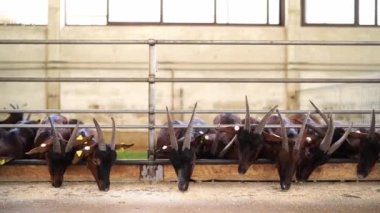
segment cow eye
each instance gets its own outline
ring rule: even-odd
[[[93,164],[98,165],[102,164],[101,163],[101,160],[97,158],[95,158],[92,160]]]

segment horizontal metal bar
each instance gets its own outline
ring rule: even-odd
[[[169,159],[157,159],[153,161],[147,160],[135,160],[119,159],[114,163],[117,165],[131,165],[138,164],[136,165],[158,164],[170,164],[170,163]],[[213,165],[222,164],[238,164],[238,160],[214,159],[197,159],[195,164],[209,164]],[[8,163],[7,165],[46,165],[46,161],[45,160],[33,159],[18,159]],[[343,159],[337,158],[331,158],[333,159],[329,159],[328,163],[357,163],[355,160],[342,158]],[[261,158],[256,160],[253,164],[273,164],[272,160]]]
[[[89,109],[91,110],[69,109],[35,109],[0,109],[0,113],[36,113],[38,114],[45,113],[49,114],[54,113],[77,113],[81,114],[83,113],[106,114],[114,114],[133,113],[144,114],[150,112],[147,110],[137,110],[133,109],[117,110],[95,110]],[[213,110],[209,109],[201,110],[201,109],[196,111],[197,114],[217,114],[226,113],[245,114],[247,110],[231,109],[221,109]],[[371,114],[373,110],[323,110],[324,113],[341,114]],[[309,112],[312,114],[319,114],[314,110],[280,110],[282,114],[306,114]],[[191,114],[193,110],[171,110],[171,114]],[[269,110],[250,110],[250,113],[255,114],[266,114]],[[166,110],[155,110],[154,112],[158,114],[166,114]],[[380,110],[375,110],[375,114],[380,114]]]
[[[360,79],[356,78],[346,78],[342,79],[326,78],[155,78],[152,82],[165,83],[380,83],[380,78],[364,78]],[[76,82],[127,82],[134,83],[149,82],[148,78],[82,78],[55,78],[33,77],[0,77],[0,82],[63,82],[67,83],[71,82],[75,83]]]
[[[148,78],[88,78],[80,77],[70,78],[66,78],[62,77],[56,78],[48,77],[50,78],[40,77],[0,77],[0,82],[74,82],[122,82],[139,83],[144,82],[148,82]]]
[[[41,109],[43,110],[35,109],[0,109],[0,113],[34,113],[38,114],[45,113],[49,114],[56,113],[76,113],[81,114],[85,113],[104,114],[114,114],[133,113],[144,114],[148,113],[148,110],[137,110],[133,109],[119,110],[96,110],[88,109],[90,110],[70,109]]]
[[[23,40],[9,39],[5,40],[0,40],[0,44],[31,44],[35,45],[40,44],[50,44],[57,45],[55,44],[82,45],[130,45],[147,44],[152,45],[156,44],[161,45],[315,45],[344,46],[376,46],[380,45],[380,41],[377,40],[373,41],[331,41],[298,40],[156,40],[152,39],[146,40]]]
[[[380,78],[360,79],[347,78],[345,79],[320,78],[156,78],[156,82],[170,82],[193,83],[380,83]]]
[[[0,128],[49,128],[52,127],[48,124],[0,124]],[[168,128],[168,125],[135,125],[131,124],[131,125],[120,124],[115,126],[116,128],[127,129],[137,129],[158,128]],[[243,127],[243,124],[226,124],[222,125],[214,124],[207,124],[205,125],[193,125],[193,128],[218,128],[233,127],[238,126]],[[73,124],[56,124],[55,127],[58,128],[73,128],[76,126]],[[353,124],[352,127],[359,128],[364,128],[369,127],[370,124]],[[264,128],[279,128],[282,127],[278,124],[267,124]],[[78,128],[94,128],[94,124],[81,124]],[[301,128],[301,125],[295,124],[284,125],[287,128]],[[335,127],[338,128],[347,128],[352,124],[336,124]],[[174,128],[187,128],[187,125],[173,125]],[[100,125],[101,128],[112,128],[112,126],[107,124],[103,124],[105,125]],[[325,125],[313,125],[316,127],[328,127]],[[380,124],[377,124],[375,128],[380,128]],[[252,124],[253,127],[258,124]]]

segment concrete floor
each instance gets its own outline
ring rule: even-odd
[[[293,184],[290,190],[286,192],[280,191],[278,182],[213,182],[191,183],[188,191],[184,193],[178,191],[175,183],[112,183],[110,191],[106,192],[99,192],[94,182],[65,182],[61,188],[54,188],[47,182],[26,183],[22,182],[0,182],[0,212],[12,213],[17,212],[93,212],[163,212],[167,213],[176,212],[255,212],[380,212],[380,182],[311,182],[300,184]]]

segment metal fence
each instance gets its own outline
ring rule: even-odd
[[[148,84],[148,110],[142,110],[69,110],[51,109],[41,110],[37,109],[33,110],[0,110],[0,113],[18,112],[31,113],[133,113],[148,114],[148,123],[145,125],[139,125],[129,124],[117,125],[117,128],[144,128],[148,129],[148,152],[150,161],[154,161],[155,137],[155,128],[167,127],[164,125],[156,125],[156,113],[165,113],[165,111],[156,109],[155,100],[155,87],[156,83],[165,83],[169,82],[184,83],[359,83],[380,84],[380,78],[333,78],[335,79],[327,78],[156,78],[157,64],[157,57],[156,46],[159,45],[299,45],[318,46],[322,45],[333,46],[380,46],[380,41],[272,41],[259,41],[249,40],[245,41],[215,40],[158,40],[150,39],[148,40],[50,40],[0,40],[0,45],[20,44],[25,45],[135,45],[137,44],[149,46],[149,75],[145,78],[63,78],[20,77],[0,77],[0,82],[139,82]],[[370,110],[328,110],[324,111],[336,114],[370,114]],[[200,110],[196,113],[220,113],[225,112],[244,113],[244,110]],[[39,124],[33,125],[16,125],[2,124],[0,127],[46,127],[46,125]],[[305,113],[309,110],[283,110],[284,114]],[[191,110],[174,110],[173,113],[191,113]],[[251,110],[252,113],[259,114],[265,114],[266,110]],[[92,125],[82,124],[81,127],[92,127]],[[215,125],[199,126],[200,127],[215,127]],[[103,125],[104,128],[111,128],[111,125]],[[278,125],[267,125],[267,127],[278,127]],[[354,125],[354,127],[365,127],[365,125]],[[339,127],[346,127],[349,125],[336,125]],[[74,127],[74,125],[63,125],[66,127]],[[293,125],[287,127],[301,127],[298,125]],[[56,127],[63,127],[61,124]],[[377,108],[376,113],[380,112]],[[183,128],[186,126],[177,126]]]

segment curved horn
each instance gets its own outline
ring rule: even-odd
[[[328,152],[329,149],[331,144],[335,127],[334,126],[334,120],[332,115],[330,113],[329,117],[328,130],[327,128],[326,134],[322,141],[321,142],[319,147],[322,151],[327,152]]]
[[[113,117],[111,117],[112,123],[112,131],[111,142],[110,146],[111,150],[115,150],[116,144],[116,131],[115,122]]]
[[[287,133],[282,117],[279,110],[277,108],[276,111],[280,119],[280,123],[282,132],[282,147],[285,151],[289,152],[289,144],[288,140]]]
[[[305,120],[303,122],[302,126],[300,130],[298,139],[295,144],[294,146],[294,150],[300,150],[300,147],[303,140],[304,130],[305,132],[306,127],[310,114],[310,112],[307,112],[309,113],[305,116]]]
[[[261,134],[263,131],[266,123],[273,112],[278,106],[279,105],[275,105],[272,109],[268,111],[264,117],[262,119],[255,129],[254,132],[254,133],[259,134]]]
[[[106,146],[104,136],[102,131],[96,119],[94,118],[93,117],[93,121],[95,125],[98,137],[98,142],[97,140],[99,150],[102,151],[106,151]]]
[[[192,115],[187,128],[185,133],[184,140],[182,148],[182,150],[186,150],[184,149],[186,148],[190,149],[191,143],[191,139],[192,129],[193,123],[192,123],[194,116],[197,105],[197,102],[196,102],[193,109]]]
[[[246,104],[246,112],[245,121],[244,130],[248,131],[249,134],[251,130],[250,123],[250,114],[248,100],[247,96],[245,96]]]
[[[234,142],[237,137],[237,134],[235,134],[235,135],[231,140],[223,149],[219,154],[218,157],[220,158],[224,157],[226,153],[230,150]]]
[[[178,145],[177,140],[175,135],[173,126],[171,117],[170,113],[168,109],[168,107],[166,107],[167,117],[168,128],[170,141],[171,147],[177,151],[178,151]]]
[[[318,114],[320,114],[320,115],[327,125],[328,123],[328,119],[324,113],[310,100],[309,101],[315,109]]]
[[[327,154],[330,155],[336,151],[343,143],[346,139],[351,131],[352,126],[353,124],[350,125],[350,126],[339,140],[334,143],[329,149]]]
[[[370,138],[373,138],[374,137],[375,129],[375,120],[376,122],[375,114],[375,110],[373,109],[372,111],[371,122],[368,135],[369,135]]]
[[[18,109],[18,105],[16,105],[16,106],[11,103],[10,105],[12,109],[16,109],[14,110]]]
[[[78,121],[73,131],[72,132],[72,133],[69,140],[66,145],[65,151],[66,153],[71,151],[76,141],[76,137],[78,130],[78,129],[80,122]]]
[[[50,124],[52,128],[51,129],[51,133],[53,137],[53,152],[59,153],[61,154],[62,152],[61,145],[59,141],[55,127],[52,120],[50,116],[48,116],[48,119]]]

